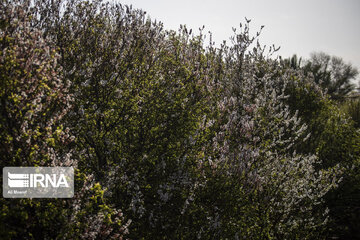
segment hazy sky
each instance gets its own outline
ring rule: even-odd
[[[120,3],[132,4],[134,8],[140,8],[146,11],[152,19],[156,19],[163,22],[166,28],[177,30],[180,24],[184,24],[195,30],[204,25],[205,29],[213,33],[213,38],[217,44],[229,39],[232,34],[232,27],[238,27],[239,23],[245,21],[244,16],[252,20],[250,27],[254,34],[262,25],[266,25],[259,40],[263,44],[280,46],[279,55],[287,57],[295,53],[306,58],[314,51],[323,51],[343,58],[346,62],[350,62],[360,70],[360,0],[235,0],[120,0]]]

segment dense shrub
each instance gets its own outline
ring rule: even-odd
[[[1,166],[77,166],[78,160],[72,157],[73,150],[71,145],[75,137],[71,133],[64,120],[64,116],[70,113],[73,102],[73,96],[70,92],[70,83],[63,75],[56,47],[51,40],[44,37],[41,30],[32,26],[31,21],[33,16],[27,9],[28,5],[8,3],[1,8],[0,65],[1,84],[0,89],[0,106],[1,116],[0,120],[1,160]],[[89,201],[88,198],[95,197],[102,191],[98,184],[94,190],[90,183],[82,188],[86,175],[79,173],[76,182],[78,194],[70,201],[43,199],[1,199],[0,234],[1,239],[52,239],[64,235],[68,237],[76,237],[78,231],[69,230],[81,222],[79,211],[85,211],[78,202]],[[114,222],[103,224],[109,228],[116,224],[115,232],[122,233],[121,228],[121,217],[116,216],[117,212],[106,205],[105,200],[95,202],[98,207],[86,212],[86,219],[94,214],[101,215],[107,214],[109,218],[113,217]],[[89,232],[89,226],[86,226],[85,232]],[[80,236],[88,238],[86,234]],[[111,235],[111,232],[105,236]]]
[[[1,160],[1,166],[76,166],[76,193],[74,199],[60,200],[22,200],[2,199],[1,232],[4,238],[44,238],[103,239],[128,237],[132,239],[318,239],[325,239],[329,217],[324,196],[339,183],[341,171],[336,158],[327,160],[332,150],[325,146],[337,122],[344,118],[326,110],[324,116],[335,119],[333,125],[321,125],[320,131],[330,129],[318,138],[315,126],[320,121],[309,116],[323,107],[325,99],[308,90],[307,79],[300,71],[285,68],[275,59],[271,59],[257,41],[258,34],[253,38],[249,33],[249,20],[235,32],[231,47],[224,44],[217,49],[211,41],[205,48],[203,33],[195,37],[187,27],[181,27],[178,32],[163,30],[162,24],[149,20],[143,11],[115,3],[73,0],[56,2],[19,0],[5,2],[1,8],[2,19],[1,26],[1,152],[7,157]],[[344,136],[350,128],[340,128],[338,134]],[[305,149],[308,143],[316,147],[314,151]],[[9,221],[15,215],[19,224]],[[32,94],[23,94],[30,87]],[[336,154],[345,154],[342,148]],[[269,54],[277,50],[272,47]]]
[[[342,110],[350,116],[355,123],[354,127],[355,126],[358,130],[360,127],[360,100],[359,98],[357,99],[350,99],[343,104],[342,106]]]
[[[330,237],[337,237],[343,239],[359,238],[359,227],[357,219],[360,203],[358,178],[359,180],[360,140],[360,136],[359,132],[356,128],[356,123],[339,108],[339,103],[328,100],[328,95],[324,94],[319,86],[310,77],[309,79],[301,77],[299,71],[287,88],[287,93],[290,97],[286,100],[293,112],[298,112],[301,119],[308,127],[306,131],[310,135],[308,141],[296,145],[296,151],[303,153],[309,153],[316,154],[321,159],[320,163],[316,165],[317,169],[326,169],[340,163],[342,167],[342,181],[340,185],[337,189],[330,192],[325,196],[326,204],[329,208],[331,218],[328,225]]]

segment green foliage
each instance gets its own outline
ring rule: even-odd
[[[64,116],[69,113],[73,100],[69,88],[70,83],[66,81],[61,72],[61,67],[58,63],[60,57],[50,39],[44,38],[40,29],[34,28],[31,22],[33,16],[27,9],[29,2],[23,4],[16,2],[1,7],[1,13],[3,21],[0,38],[0,49],[1,53],[0,66],[1,83],[0,88],[0,116],[1,166],[69,166],[74,165],[76,161],[71,157],[71,144],[75,137],[69,133],[69,128],[65,127]],[[53,239],[64,235],[64,230],[68,228],[70,215],[76,215],[70,207],[72,202],[68,200],[28,199],[1,199],[2,214],[0,220],[1,224],[0,235],[1,239]],[[107,215],[113,216],[115,211],[103,204],[103,208],[106,207]],[[79,201],[77,196],[72,201]],[[65,234],[70,236],[71,231]],[[100,208],[98,212],[104,212]]]
[[[74,198],[65,200],[31,199],[1,199],[0,235],[5,239],[120,239],[127,237],[134,239],[289,239],[324,239],[329,228],[327,207],[336,202],[332,195],[341,175],[352,181],[358,176],[351,165],[358,162],[359,138],[351,123],[322,93],[319,87],[298,69],[290,69],[265,55],[265,49],[258,44],[249,52],[260,33],[252,38],[249,33],[249,20],[234,33],[233,46],[222,45],[217,49],[212,42],[204,48],[204,35],[195,36],[183,25],[178,32],[163,30],[162,24],[149,20],[143,11],[119,4],[102,1],[20,1],[9,1],[2,6],[0,75],[1,79],[1,128],[1,166],[74,166],[76,170]],[[345,171],[343,176],[339,164],[343,163]],[[296,66],[296,58],[290,65]],[[277,50],[272,46],[270,53]]]
[[[353,121],[333,102],[327,99],[318,86],[310,81],[304,81],[304,78],[296,77],[293,83],[289,85],[288,90],[289,97],[286,101],[294,111],[298,111],[302,121],[306,123],[308,127],[307,131],[310,135],[309,140],[296,146],[297,151],[305,153],[316,153],[322,161],[316,167],[326,169],[340,163],[343,169],[342,178],[342,182],[337,189],[332,191],[325,197],[327,205],[330,209],[331,220],[329,224],[330,228],[330,236],[334,235],[345,239],[359,236],[359,227],[356,218],[358,214],[357,210],[360,205],[358,192],[360,191],[358,182],[359,176],[360,142],[360,136]],[[346,103],[350,105],[354,103]]]
[[[13,13],[18,16],[5,15],[6,26],[1,30],[1,36],[0,40],[1,52],[0,72],[1,78],[0,94],[1,102],[1,130],[0,139],[2,143],[1,154],[3,158],[3,164],[8,166],[25,165],[43,165],[55,160],[50,151],[56,144],[61,145],[68,141],[70,137],[63,129],[60,121],[70,108],[71,97],[68,93],[67,84],[62,78],[57,63],[59,57],[54,48],[45,42],[39,31],[30,29],[29,16],[17,8]]]
[[[357,68],[353,67],[351,64],[345,63],[343,59],[339,57],[329,55],[323,52],[315,52],[311,54],[310,60],[302,61],[302,58],[298,59],[297,55],[293,55],[291,58],[282,60],[281,62],[283,66],[289,67],[293,69],[298,70],[302,69],[307,76],[313,79],[313,81],[321,87],[323,91],[329,95],[331,99],[340,102],[344,101],[346,96],[353,90],[354,90],[355,86],[351,81],[356,79],[358,72]]]
[[[357,99],[350,99],[344,103],[343,104],[341,107],[341,109],[351,117],[354,122],[354,126],[358,129],[360,128],[360,100],[359,98]]]
[[[310,60],[304,68],[306,72],[310,72],[313,74],[315,82],[319,84],[330,95],[333,100],[341,101],[345,99],[343,98],[354,89],[354,85],[350,82],[355,79],[358,74],[358,70],[350,64],[345,63],[340,57],[332,56],[331,56],[322,52],[318,53],[313,53]]]

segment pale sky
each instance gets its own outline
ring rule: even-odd
[[[295,54],[308,58],[312,51],[321,51],[341,57],[347,62],[352,64],[360,70],[360,0],[235,0],[120,0],[120,2],[128,5],[132,4],[134,8],[139,8],[145,10],[151,18],[163,22],[166,29],[178,30],[180,24],[184,24],[195,31],[204,24],[206,32],[210,30],[217,45],[226,39],[229,43],[229,38],[232,34],[232,27],[238,28],[240,22],[244,22],[246,17],[251,20],[250,30],[255,34],[261,25],[265,25],[260,38],[260,44],[280,46],[279,56],[288,57]]]

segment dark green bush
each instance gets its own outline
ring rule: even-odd
[[[1,142],[2,166],[74,166],[77,172],[75,198],[66,200],[28,199],[23,200],[1,199],[1,236],[6,239],[54,239],[117,239],[125,237],[133,239],[284,239],[325,239],[329,227],[326,206],[334,202],[327,197],[339,182],[342,168],[337,163],[345,163],[346,171],[357,158],[357,138],[355,133],[348,137],[353,127],[321,93],[300,70],[285,69],[279,62],[264,55],[264,49],[259,44],[250,50],[260,33],[253,37],[249,34],[249,20],[234,33],[233,45],[216,48],[212,42],[205,48],[203,34],[195,36],[183,25],[178,32],[163,30],[162,24],[151,21],[143,11],[119,4],[100,1],[80,1],[76,0],[52,2],[6,1],[2,6],[0,75],[1,73]],[[29,81],[35,92],[28,93]]]

